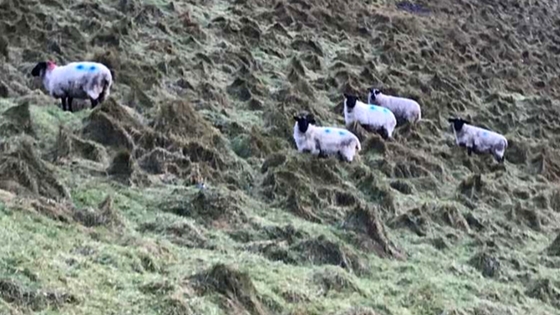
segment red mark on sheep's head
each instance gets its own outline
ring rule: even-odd
[[[45,62],[47,63],[47,69],[49,70],[53,70],[57,66],[55,62],[53,61],[49,61]]]

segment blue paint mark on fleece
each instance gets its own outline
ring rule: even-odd
[[[376,107],[374,106],[370,106],[370,110],[376,110]]]
[[[383,111],[386,115],[387,114],[389,113],[389,110],[386,108],[384,108]]]
[[[325,129],[325,133],[329,133],[332,131],[329,129]]]
[[[85,65],[83,64],[78,64],[76,67],[76,69],[81,71],[86,69]],[[98,68],[94,65],[91,65],[87,70],[91,72],[95,71]]]
[[[484,137],[488,136],[488,132],[484,131],[482,134],[483,138]]]
[[[340,134],[338,135],[342,135],[340,136],[347,134],[343,131],[339,131],[338,133]]]

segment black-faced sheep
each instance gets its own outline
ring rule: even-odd
[[[294,139],[299,152],[309,152],[316,156],[327,156],[336,154],[342,160],[351,162],[357,152],[361,151],[361,145],[359,140],[354,134],[347,130],[335,127],[326,127],[316,126],[316,122],[312,114],[301,113],[297,115],[292,116],[296,122],[294,126]]]
[[[508,146],[508,141],[504,136],[498,133],[482,128],[471,125],[470,122],[460,118],[448,118],[448,121],[453,129],[455,137],[456,144],[462,147],[466,147],[468,151],[468,155],[471,156],[473,152],[477,154],[491,153],[497,162],[503,163],[505,158],[505,152]]]
[[[421,119],[421,108],[419,104],[415,101],[411,99],[383,94],[380,90],[371,88],[368,91],[368,104],[377,104],[381,106],[389,109],[395,116],[399,124],[400,123],[404,122],[413,123],[418,123]]]
[[[344,115],[346,127],[349,128],[352,123],[356,121],[367,130],[371,131],[375,131],[381,135],[383,139],[391,138],[397,123],[396,120],[395,115],[387,108],[375,105],[369,105],[362,102],[355,96],[344,93],[345,100],[344,101]]]
[[[32,76],[42,78],[43,85],[50,95],[56,99],[61,99],[62,109],[72,111],[72,102],[74,98],[79,99],[89,99],[93,108],[103,101],[109,96],[111,87],[113,83],[114,72],[110,70],[104,65],[100,63],[86,61],[70,63],[63,66],[58,66],[52,61],[41,61],[31,71]]]

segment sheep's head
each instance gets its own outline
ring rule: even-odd
[[[464,124],[470,124],[470,122],[465,120],[461,118],[448,118],[448,122],[452,124],[454,130],[458,132],[461,131],[462,128]]]
[[[375,101],[377,95],[378,95],[382,92],[378,89],[370,88],[368,90],[368,103],[371,103]]]
[[[44,75],[47,69],[50,70],[54,69],[56,67],[56,63],[52,61],[40,61],[42,62],[38,62],[36,66],[32,69],[31,74],[31,75],[35,77]]]
[[[345,98],[344,102],[344,105],[345,107],[350,109],[354,108],[356,104],[359,99],[357,96],[352,95],[345,93],[344,94],[343,94]]]
[[[47,67],[47,63],[43,61],[38,63],[37,64],[33,69],[32,68],[31,75],[35,77],[39,76],[43,74]]]
[[[311,124],[315,125],[316,123],[314,116],[310,113],[301,113],[297,115],[292,116],[297,123],[298,127],[298,128],[301,133],[305,133],[308,129],[310,124]]]

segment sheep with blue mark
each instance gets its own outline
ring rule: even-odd
[[[368,104],[377,104],[381,106],[389,109],[394,114],[396,118],[398,123],[406,122],[414,124],[419,122],[421,119],[421,108],[419,104],[415,101],[411,99],[389,95],[383,94],[380,90],[371,88],[368,91]]]
[[[294,126],[294,139],[299,152],[309,152],[316,156],[324,157],[333,155],[337,155],[340,160],[350,162],[354,159],[355,154],[361,150],[361,145],[359,139],[352,133],[347,130],[341,128],[316,126],[316,122],[314,116],[309,113],[303,112],[293,117],[296,122]]]
[[[381,135],[381,137],[385,140],[392,138],[392,134],[397,124],[395,115],[388,109],[384,107],[370,104],[370,105],[364,103],[359,100],[357,96],[344,93],[345,100],[344,101],[344,115],[346,127],[350,128],[353,122],[357,122],[365,129],[371,132],[374,131]]]
[[[479,127],[474,126],[468,121],[461,118],[448,118],[448,121],[454,132],[456,144],[461,147],[466,147],[468,155],[471,156],[473,152],[477,154],[482,154],[491,153],[497,162],[503,163],[505,159],[505,152],[508,146],[508,141],[504,136],[496,132]]]
[[[89,99],[91,102],[91,107],[94,108],[108,98],[112,84],[113,84],[114,72],[101,63],[87,61],[77,62],[72,62],[63,66],[58,66],[54,61],[40,61],[31,71],[32,76],[41,78],[45,89],[50,93],[48,94],[56,99],[61,99],[62,109],[72,111],[72,105],[73,99]]]

